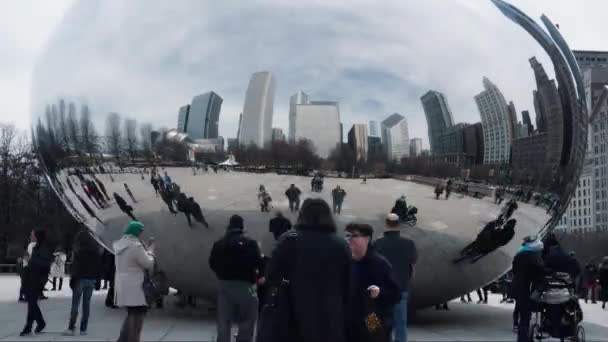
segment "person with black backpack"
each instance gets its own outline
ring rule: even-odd
[[[237,341],[252,341],[258,312],[258,299],[255,285],[258,279],[262,262],[262,257],[258,243],[244,234],[244,226],[242,216],[232,215],[226,233],[221,239],[214,243],[209,259],[209,265],[219,280],[218,299],[217,342],[231,342],[231,323],[238,323],[238,334]]]

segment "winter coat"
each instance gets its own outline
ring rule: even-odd
[[[50,276],[52,277],[56,277],[61,278],[65,277],[65,265],[67,258],[66,254],[62,252],[56,252],[53,254],[54,258],[53,262],[51,265]]]
[[[551,246],[546,254],[544,258],[545,267],[549,269],[553,272],[559,272],[566,273],[570,275],[572,281],[575,281],[578,276],[581,272],[580,266],[576,260],[565,252],[560,246]]]
[[[102,264],[102,279],[110,281],[113,281],[115,277],[115,259],[114,255],[110,252],[106,250],[104,250],[101,260]]]
[[[533,286],[539,284],[545,275],[544,263],[543,262],[540,251],[530,251],[524,247],[515,256],[512,263],[513,279],[513,290],[516,298],[527,298],[529,299]]]
[[[226,235],[214,243],[209,259],[209,266],[220,280],[237,281],[255,283],[258,277],[260,267],[262,260],[262,256],[258,245],[256,241],[245,236],[241,230],[227,231]]]
[[[339,203],[343,202],[344,199],[346,195],[346,192],[342,189],[337,189],[337,188],[332,190],[332,197],[334,201]]]
[[[299,188],[295,187],[289,187],[285,193],[285,194],[288,199],[293,201],[297,200],[300,196],[301,192]]]
[[[53,259],[51,251],[47,244],[36,244],[32,250],[30,259],[27,266],[24,270],[24,282],[23,282],[26,293],[37,296],[41,293],[44,286],[48,280],[52,261]]]
[[[335,233],[326,231],[323,227],[311,226],[296,226],[297,233],[296,242],[292,245],[292,234],[284,234],[279,241],[273,253],[267,268],[266,278],[270,284],[278,284],[283,277],[290,278],[290,298],[293,318],[297,325],[291,335],[289,342],[345,342],[348,319],[351,285],[351,252],[343,239],[337,237]]]
[[[269,221],[269,230],[273,235],[276,241],[277,240],[278,240],[281,235],[291,229],[292,225],[290,221],[286,218],[282,216],[279,216],[274,218]]]
[[[77,280],[82,279],[92,279],[96,280],[100,279],[101,275],[101,256],[97,250],[92,248],[88,248],[86,249],[82,249],[74,253],[74,257],[72,262],[71,275],[72,278]]]
[[[115,255],[115,264],[116,268],[115,281],[115,296],[114,301],[117,306],[143,306],[147,305],[142,286],[144,279],[145,270],[151,270],[154,265],[154,258],[151,252],[146,250],[140,240],[134,236],[126,235],[119,240],[114,242],[113,246]]]

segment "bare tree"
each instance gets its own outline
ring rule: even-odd
[[[122,152],[122,139],[121,122],[121,118],[119,114],[115,113],[109,113],[106,120],[106,145],[109,153],[113,155],[120,161],[120,156]]]
[[[152,145],[151,141],[152,125],[148,123],[146,124],[142,124],[140,127],[141,149],[144,157],[149,160],[152,158]]]
[[[99,142],[99,138],[96,131],[94,126],[91,120],[90,113],[89,109],[87,105],[83,105],[81,109],[80,124],[80,135],[81,145],[84,152],[90,155],[94,155],[98,152]]]
[[[58,125],[59,135],[61,138],[60,142],[62,149],[67,153],[65,154],[70,155],[70,140],[68,128],[68,124],[66,118],[66,107],[64,99],[60,99],[59,104],[58,121]]]
[[[79,135],[79,130],[78,119],[76,115],[76,108],[74,103],[70,101],[68,108],[67,126],[69,138],[72,147],[74,151],[75,151],[79,154],[84,151],[80,142]]]
[[[137,123],[135,119],[125,119],[125,142],[126,150],[130,157],[132,162],[134,162],[137,153],[138,147]]]

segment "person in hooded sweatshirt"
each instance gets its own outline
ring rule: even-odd
[[[114,242],[113,247],[115,255],[116,274],[115,275],[115,304],[120,307],[126,307],[127,311],[127,315],[123,323],[118,340],[118,342],[139,342],[144,318],[148,307],[142,285],[144,281],[144,275],[146,270],[152,270],[155,262],[153,251],[155,250],[153,245],[147,248],[139,238],[144,229],[144,225],[138,221],[131,221],[127,227],[123,236],[120,240]]]
[[[32,331],[33,323],[36,322],[35,334],[43,331],[47,324],[44,319],[38,303],[41,293],[47,281],[53,259],[51,249],[47,241],[46,232],[42,230],[37,230],[32,233],[32,240],[36,243],[31,251],[28,263],[24,270],[24,282],[25,294],[28,306],[27,313],[26,324],[19,336],[26,336],[31,335]]]
[[[527,342],[529,338],[529,330],[531,315],[531,294],[534,286],[542,280],[545,274],[545,270],[542,257],[543,243],[539,240],[533,237],[527,237],[524,241],[519,251],[515,256],[512,263],[513,279],[513,288],[516,302],[515,307],[516,315],[514,315],[514,330],[517,330],[518,336],[517,342]]]

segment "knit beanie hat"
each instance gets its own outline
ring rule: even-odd
[[[141,222],[137,221],[131,221],[125,230],[125,235],[131,235],[137,237],[140,235],[144,228],[144,226]]]

